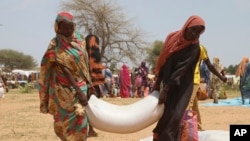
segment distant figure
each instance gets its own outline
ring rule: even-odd
[[[250,102],[250,67],[249,58],[247,57],[243,57],[243,58],[239,65],[237,69],[236,74],[237,78],[239,76],[240,78],[239,87],[241,94],[242,100],[242,104],[245,104],[245,99],[248,98],[249,98],[249,104]]]
[[[0,80],[0,98],[4,98],[4,94],[5,90],[4,92],[5,87],[4,80],[2,78],[3,73],[1,67],[0,69],[0,77],[1,75]]]
[[[119,77],[120,83],[120,94],[121,98],[126,98],[130,97],[131,85],[130,71],[126,64],[123,64],[121,69],[120,70],[119,76],[120,78]]]
[[[209,94],[210,84],[210,71],[207,65],[206,65],[205,61],[201,61],[200,70],[200,76],[202,80],[203,78],[203,80],[206,84],[207,85],[208,95],[211,95]]]
[[[105,82],[103,86],[104,86],[103,88],[103,92],[104,90],[108,95],[109,96],[113,97],[112,84],[113,84],[112,80],[113,82],[113,75],[110,69],[105,65],[104,68],[103,73],[105,78]]]
[[[137,73],[136,75],[137,71],[137,68],[135,68],[134,71],[131,72],[131,81],[132,89],[131,96],[133,99],[136,95],[136,84],[135,86],[136,77]]]
[[[103,85],[105,82],[105,78],[103,74],[103,71],[104,67],[101,63],[101,56],[99,46],[99,38],[95,35],[90,34],[85,38],[86,42],[86,48],[88,53],[89,61],[89,69],[91,77],[92,83],[93,83],[94,91],[91,89],[88,94],[88,97],[90,97],[90,95],[94,93],[98,98],[102,97],[102,92],[100,88],[100,85]]]
[[[218,99],[220,95],[220,94],[222,91],[221,86],[222,88],[222,79],[221,79],[217,76],[213,74],[212,73],[211,80],[211,88],[212,96],[214,100],[215,105],[216,104],[218,103]],[[225,76],[224,68],[220,62],[220,59],[218,57],[214,57],[213,60],[213,65],[218,72],[222,74],[222,76],[226,77]],[[225,81],[227,80],[226,78]]]
[[[143,61],[142,60],[141,64],[138,69],[139,73],[139,75],[141,78],[141,86],[137,88],[137,89],[139,96],[140,97],[144,97],[144,93],[146,88],[147,88],[148,84],[148,78],[147,80],[148,72],[148,67],[147,67],[145,62]]]
[[[0,80],[1,80],[3,84],[2,85],[5,90],[4,92],[8,93],[9,89],[8,88],[7,80],[8,80],[5,74],[3,74],[1,67],[0,70],[1,68],[0,73]]]

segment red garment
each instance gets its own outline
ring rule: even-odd
[[[167,58],[169,58],[169,56],[175,52],[180,50],[186,47],[187,47],[192,44],[199,43],[199,39],[197,39],[194,41],[189,41],[185,40],[183,36],[185,31],[188,27],[190,27],[198,25],[203,25],[205,28],[205,23],[203,19],[201,17],[197,16],[191,16],[186,22],[182,28],[182,29],[171,33],[168,35],[165,41],[164,47],[162,50],[160,55],[159,55],[157,63],[155,69],[155,74],[158,74],[161,68],[166,61]]]
[[[120,72],[120,96],[123,98],[128,98],[130,95],[131,79],[130,76],[130,71],[128,67],[124,64],[123,64],[121,69]]]

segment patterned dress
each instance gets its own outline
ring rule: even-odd
[[[239,87],[241,92],[242,100],[242,104],[245,104],[245,99],[248,98],[250,99],[250,68],[250,63],[247,63],[244,74],[241,76],[240,77],[240,83]],[[250,102],[250,101],[249,99],[249,104]]]
[[[63,141],[85,141],[87,137],[87,128],[88,122],[87,117],[83,110],[83,108],[78,102],[78,98],[70,82],[64,74],[60,66],[63,66],[70,70],[71,74],[76,80],[78,85],[85,94],[87,94],[87,84],[92,85],[88,69],[88,56],[85,47],[85,40],[80,34],[76,32],[71,38],[67,38],[59,34],[57,34],[55,38],[52,39],[47,50],[44,55],[41,62],[41,66],[39,83],[40,113],[48,113],[54,116],[54,130],[57,136]],[[76,110],[79,110],[79,106],[82,113],[76,113]]]
[[[101,63],[101,56],[99,46],[99,38],[95,35],[90,34],[90,35],[87,36],[85,40],[86,40],[86,48],[88,53],[89,65],[89,69],[91,77],[91,78],[93,85],[95,91],[91,91],[94,89],[90,89],[88,97],[89,99],[91,94],[95,94],[98,98],[102,97],[103,94],[102,93],[100,87],[101,84],[102,86],[105,82],[105,78],[103,72],[104,67]]]

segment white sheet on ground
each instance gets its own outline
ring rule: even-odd
[[[229,131],[219,130],[208,130],[204,131],[199,131],[199,141],[229,141],[229,137],[230,137]],[[152,136],[142,139],[139,140],[141,141],[152,141],[153,136],[152,138]]]
[[[86,106],[86,111],[90,124],[94,127],[100,130],[115,133],[131,133],[136,132],[145,128],[151,125],[160,119],[164,109],[164,104],[158,105],[158,100],[159,92],[154,90],[151,94],[144,98],[132,104],[128,105],[120,105],[112,104],[100,99],[93,95],[90,98],[88,106]]]

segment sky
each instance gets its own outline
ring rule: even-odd
[[[204,19],[206,23],[206,31],[200,36],[200,43],[204,45],[207,49],[210,60],[214,57],[219,57],[222,64],[226,67],[238,64],[244,56],[250,57],[250,1],[248,0],[114,0],[123,8],[121,9],[128,18],[132,18],[133,25],[148,33],[150,36],[147,40],[151,42],[158,40],[164,41],[166,37],[169,33],[180,29],[191,14],[192,15],[198,15]],[[55,35],[53,26],[56,16],[60,10],[60,3],[68,0],[0,0],[0,49],[10,49],[24,53],[26,55],[31,55],[36,61],[39,64],[44,53],[48,46],[49,42]]]

